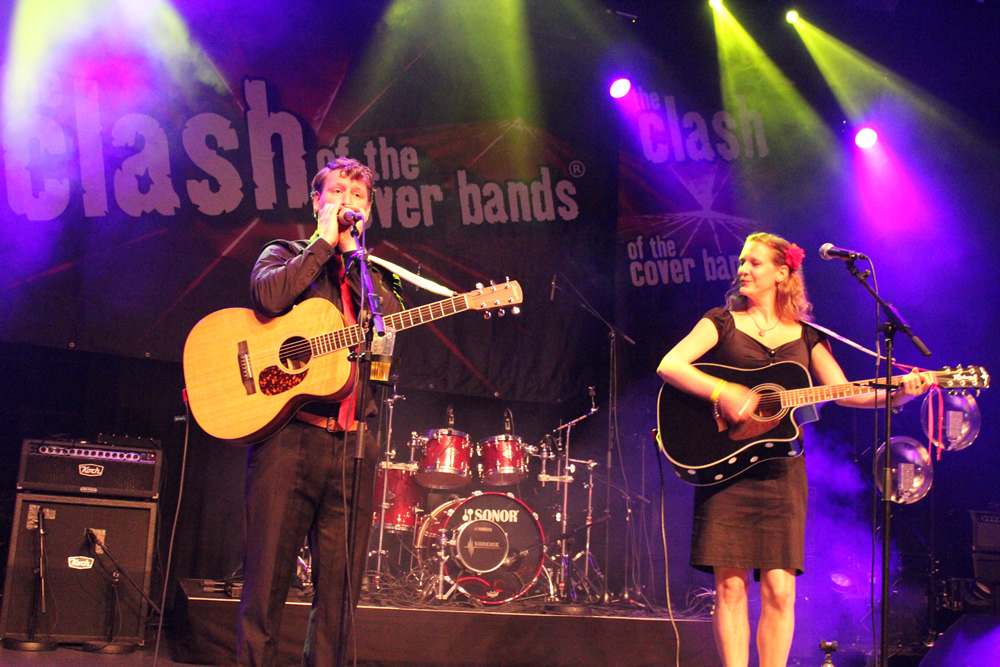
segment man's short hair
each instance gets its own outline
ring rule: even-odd
[[[357,160],[352,158],[338,157],[319,170],[312,182],[311,196],[322,192],[328,177],[331,173],[340,172],[349,179],[362,181],[368,189],[370,201],[374,190],[374,177],[370,168],[364,165]]]

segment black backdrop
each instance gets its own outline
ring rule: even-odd
[[[246,278],[260,243],[273,237],[308,235],[309,212],[278,186],[272,208],[261,208],[249,146],[248,83],[263,82],[270,113],[287,113],[302,134],[307,171],[323,149],[346,137],[353,156],[367,143],[414,148],[420,173],[412,180],[400,176],[379,185],[440,187],[443,201],[415,227],[403,226],[398,208],[378,209],[370,243],[378,253],[463,291],[475,281],[511,275],[525,286],[524,314],[487,322],[472,316],[407,333],[394,441],[400,449],[410,434],[444,427],[447,405],[474,441],[501,433],[504,408],[528,443],[589,410],[588,386],[595,386],[599,412],[574,430],[574,455],[603,463],[615,434],[612,477],[640,512],[643,558],[634,567],[647,595],[662,602],[662,558],[657,536],[659,479],[649,436],[658,384],[653,373],[657,360],[704,310],[721,302],[724,285],[700,280],[652,289],[630,283],[628,276],[628,235],[644,224],[642,216],[681,217],[692,212],[671,163],[659,167],[642,160],[631,125],[605,96],[605,77],[628,63],[645,89],[673,96],[680,107],[707,115],[721,107],[711,12],[700,2],[527,3],[528,42],[534,55],[536,105],[514,96],[518,81],[498,59],[480,58],[484,47],[434,10],[411,20],[412,33],[395,32],[406,23],[378,19],[386,3],[351,3],[345,15],[314,15],[297,2],[277,21],[270,3],[175,3],[219,77],[180,77],[154,57],[141,57],[158,89],[122,85],[111,63],[135,60],[134,45],[98,52],[89,61],[99,83],[107,182],[135,151],[111,145],[110,126],[128,113],[149,114],[166,130],[174,184],[205,176],[184,154],[182,128],[199,112],[229,118],[241,148],[225,155],[238,167],[244,196],[237,208],[221,214],[204,213],[175,185],[182,199],[177,212],[130,215],[111,197],[105,217],[88,213],[80,167],[52,167],[70,175],[67,209],[49,221],[32,222],[11,208],[10,181],[2,182],[3,294],[0,297],[3,396],[0,418],[0,540],[6,542],[22,438],[60,437],[93,439],[102,432],[160,439],[166,462],[160,521],[174,515],[185,443],[179,357],[186,333],[199,318],[220,307],[247,305]],[[934,225],[878,228],[856,218],[841,174],[788,173],[788,156],[776,149],[711,209],[741,221],[717,253],[739,252],[739,238],[756,227],[780,232],[807,249],[807,274],[818,320],[869,346],[874,338],[873,303],[836,263],[820,263],[814,249],[824,242],[858,248],[878,258],[881,287],[936,355],[926,365],[980,364],[995,370],[999,12],[992,2],[804,2],[799,8],[812,22],[931,94],[935,105],[964,130],[961,136],[922,125],[918,117],[904,137],[927,185],[945,194]],[[218,578],[232,574],[242,551],[241,491],[245,451],[211,440],[192,423],[173,566],[175,576]],[[930,499],[899,509],[901,546],[925,553],[933,536],[945,576],[971,576],[967,509],[993,509],[1000,503],[990,471],[998,468],[993,401],[989,392],[982,396],[983,428],[979,441],[963,452],[944,454]],[[872,416],[831,406],[809,438],[815,521],[808,543],[811,564],[833,541],[850,542],[869,507]],[[838,137],[844,114],[782,21],[777,3],[731,3],[733,12]],[[566,182],[574,185],[575,214],[529,222],[474,223],[462,184]],[[691,491],[665,474],[671,579],[676,596],[707,584],[684,565]],[[626,565],[621,561],[626,538],[623,495],[612,491],[611,560],[606,565],[612,590],[621,590]],[[849,377],[871,377],[869,358],[842,347],[834,348]],[[286,140],[271,142],[273,173],[293,185]],[[47,110],[74,140],[78,109],[68,102]],[[552,504],[550,489],[518,488],[519,496],[544,515]],[[899,417],[898,432],[920,437],[915,410]],[[620,334],[612,347],[604,324],[582,306],[591,304]],[[910,364],[922,361],[904,338],[897,341],[900,358]],[[161,525],[159,563],[167,548],[168,524]],[[695,259],[710,242],[698,237],[689,251]],[[350,26],[350,44],[327,38]],[[72,59],[53,67],[78,78]],[[435,299],[411,290],[412,306]],[[201,70],[181,57],[182,75]],[[5,27],[14,24],[11,6],[2,9]],[[843,559],[864,559],[866,543]],[[510,56],[499,42],[484,51]]]

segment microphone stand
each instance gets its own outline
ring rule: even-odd
[[[616,343],[618,335],[633,346],[636,342],[624,332],[606,320],[586,299],[564,273],[559,272],[553,277],[550,301],[554,300],[555,289],[570,294],[555,282],[559,275],[569,286],[578,305],[607,327],[610,350],[609,355],[609,395],[608,418],[608,442],[606,458],[606,468],[609,481],[612,471],[614,446],[617,440],[617,358]],[[607,584],[610,580],[610,520],[605,528],[605,538],[603,559],[604,563],[606,582],[603,602],[610,602],[610,588]],[[604,515],[610,519],[611,511],[611,492],[610,485],[606,485],[604,503]],[[591,399],[593,407],[593,392],[591,388]]]
[[[365,430],[366,426],[364,418],[372,357],[372,345],[375,333],[381,337],[386,335],[379,298],[372,285],[368,255],[361,240],[351,260],[357,260],[361,281],[361,310],[358,322],[364,335],[362,352],[352,354],[357,364],[357,380],[354,392],[356,429],[355,434],[355,445],[349,509],[350,518],[346,537],[347,561],[344,576],[339,632],[337,666],[345,665],[348,618],[352,616],[354,607],[352,573],[357,550],[367,546],[357,544],[359,521],[359,496],[364,457]],[[356,226],[351,233],[357,241],[359,236]],[[349,273],[345,268],[345,279]]]
[[[882,555],[880,615],[879,667],[888,667],[889,604],[890,588],[890,539],[892,491],[891,467],[889,445],[891,437],[892,410],[890,404],[890,392],[894,387],[892,381],[892,367],[894,356],[894,336],[897,331],[901,331],[907,335],[918,350],[926,357],[931,356],[931,352],[916,335],[911,332],[910,327],[895,308],[884,300],[872,286],[868,284],[869,271],[862,272],[856,268],[854,258],[845,261],[850,274],[871,294],[878,304],[887,321],[879,327],[885,337],[887,362],[884,383],[885,395],[884,418],[885,455],[880,473],[882,482]],[[878,445],[876,440],[875,446],[876,460]]]
[[[134,588],[159,616],[163,616],[161,610],[142,588],[132,578],[110,551],[101,537],[93,528],[86,528],[87,537],[100,550],[96,553],[102,553],[110,559],[115,567],[111,582],[111,602],[108,612],[108,627],[106,643],[88,642],[83,645],[82,650],[88,652],[93,652],[105,654],[121,654],[134,652],[136,646],[132,644],[114,644],[114,630],[118,600],[117,585],[121,575]],[[142,630],[143,613],[140,607],[139,624],[139,630]]]
[[[57,642],[36,640],[35,635],[39,612],[44,617],[47,613],[45,597],[46,560],[45,549],[44,507],[38,505],[37,514],[38,540],[38,559],[35,574],[36,574],[31,614],[29,618],[28,636],[27,640],[19,640],[11,638],[3,638],[2,643],[4,649],[28,651],[49,651],[57,649]],[[13,567],[12,561],[7,567]]]

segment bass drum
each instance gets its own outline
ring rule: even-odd
[[[434,571],[438,569],[437,559],[443,557],[445,578],[465,594],[485,604],[501,604],[517,599],[534,585],[542,571],[544,537],[538,518],[526,505],[509,494],[488,492],[452,500],[441,505],[428,515],[422,524],[416,539],[417,553],[422,562],[432,563]]]

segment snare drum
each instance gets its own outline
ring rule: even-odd
[[[383,462],[379,468],[375,491],[376,510],[373,521],[376,526],[380,518],[379,504],[384,503],[384,526],[387,531],[401,533],[413,530],[416,526],[421,503],[421,491],[413,479],[414,472],[409,469],[393,467],[400,464],[391,464],[387,465]]]
[[[471,497],[455,499],[441,505],[425,518],[418,532],[415,544],[419,558],[438,572],[438,559],[444,559],[443,567],[446,580],[454,584],[461,592],[486,604],[501,604],[518,598],[532,587],[541,573],[543,562],[544,535],[537,517],[526,505],[511,495],[494,492],[480,493]]]
[[[462,487],[470,482],[470,470],[471,448],[467,434],[451,429],[430,430],[423,444],[424,455],[419,461],[415,479],[420,485],[435,489],[453,489]]]
[[[525,479],[528,474],[528,467],[525,446],[519,437],[507,434],[495,436],[480,443],[478,447],[478,453],[481,459],[480,470],[480,476],[483,484],[500,486],[515,484]]]

